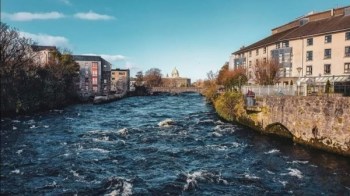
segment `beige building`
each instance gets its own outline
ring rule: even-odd
[[[112,69],[111,72],[111,92],[115,92],[118,93],[126,91],[130,91],[130,70],[128,69]]]
[[[230,55],[229,68],[232,69],[242,66],[247,69],[248,83],[255,84],[254,67],[258,62],[273,59],[278,61],[280,66],[280,84],[296,84],[297,80],[303,84],[311,80],[317,83],[325,83],[328,79],[332,82],[341,82],[350,81],[350,6],[309,14],[276,28],[272,29],[272,35],[239,50]]]
[[[162,82],[163,86],[168,87],[187,87],[191,85],[191,79],[187,78],[180,77],[180,75],[177,69],[175,67],[172,72],[170,78],[168,75],[164,78],[162,78]]]
[[[31,48],[35,55],[35,63],[36,63],[41,66],[45,66],[45,65],[49,64],[50,61],[54,60],[54,56],[53,53],[57,52],[57,48],[54,46],[46,46],[32,45]]]

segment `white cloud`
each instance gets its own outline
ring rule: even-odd
[[[64,48],[70,48],[69,40],[67,38],[60,36],[55,36],[44,34],[34,34],[26,32],[20,32],[20,35],[23,37],[30,38],[39,45],[52,46],[54,46]]]
[[[92,11],[88,11],[90,12],[82,13],[84,12],[76,13],[74,16],[74,17],[85,20],[109,20],[116,19],[112,16],[106,15],[96,13]]]
[[[6,18],[13,21],[25,21],[40,20],[44,20],[59,19],[65,17],[65,15],[61,13],[57,12],[38,13],[24,12],[19,12],[15,13],[11,13],[13,14],[7,13],[2,13],[1,16],[2,18],[6,19]]]

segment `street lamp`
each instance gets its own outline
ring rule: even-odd
[[[299,88],[301,83],[300,80],[300,73],[302,69],[302,67],[297,67],[298,75],[297,88],[297,94],[299,97]]]

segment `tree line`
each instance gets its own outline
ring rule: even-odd
[[[0,27],[0,40],[1,38],[0,57],[1,97],[1,117],[5,116],[35,112],[41,110],[57,108],[78,100],[77,87],[79,69],[79,65],[75,62],[69,51],[65,50],[61,51],[54,51],[51,53],[52,57],[49,62],[45,65],[40,64],[37,59],[39,55],[33,51],[32,46],[36,44],[32,40],[21,36],[17,30],[1,22]]]

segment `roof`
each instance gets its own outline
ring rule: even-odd
[[[282,32],[273,34],[259,41],[252,44],[233,53],[234,54],[240,53],[259,48],[276,43],[282,41],[291,40],[303,37],[308,37],[310,36],[326,34],[335,32],[342,31],[350,30],[350,15],[346,15],[338,15],[317,20],[309,22],[303,25],[296,26]],[[295,20],[290,23],[296,22]]]
[[[296,29],[297,28],[294,28],[287,30],[283,32],[274,34],[263,39],[259,41],[241,49],[233,53],[240,53],[245,52],[251,50],[255,48],[257,48],[269,45],[273,43],[277,42],[282,39],[289,33]]]
[[[77,61],[102,61],[102,58],[100,56],[86,55],[72,55],[74,60]]]
[[[56,50],[58,49],[54,46],[47,46],[35,45],[31,45],[32,50],[38,52],[36,51],[49,50]]]
[[[129,69],[125,69],[115,68],[116,69],[111,69],[111,71],[125,71],[129,72],[130,70]]]

